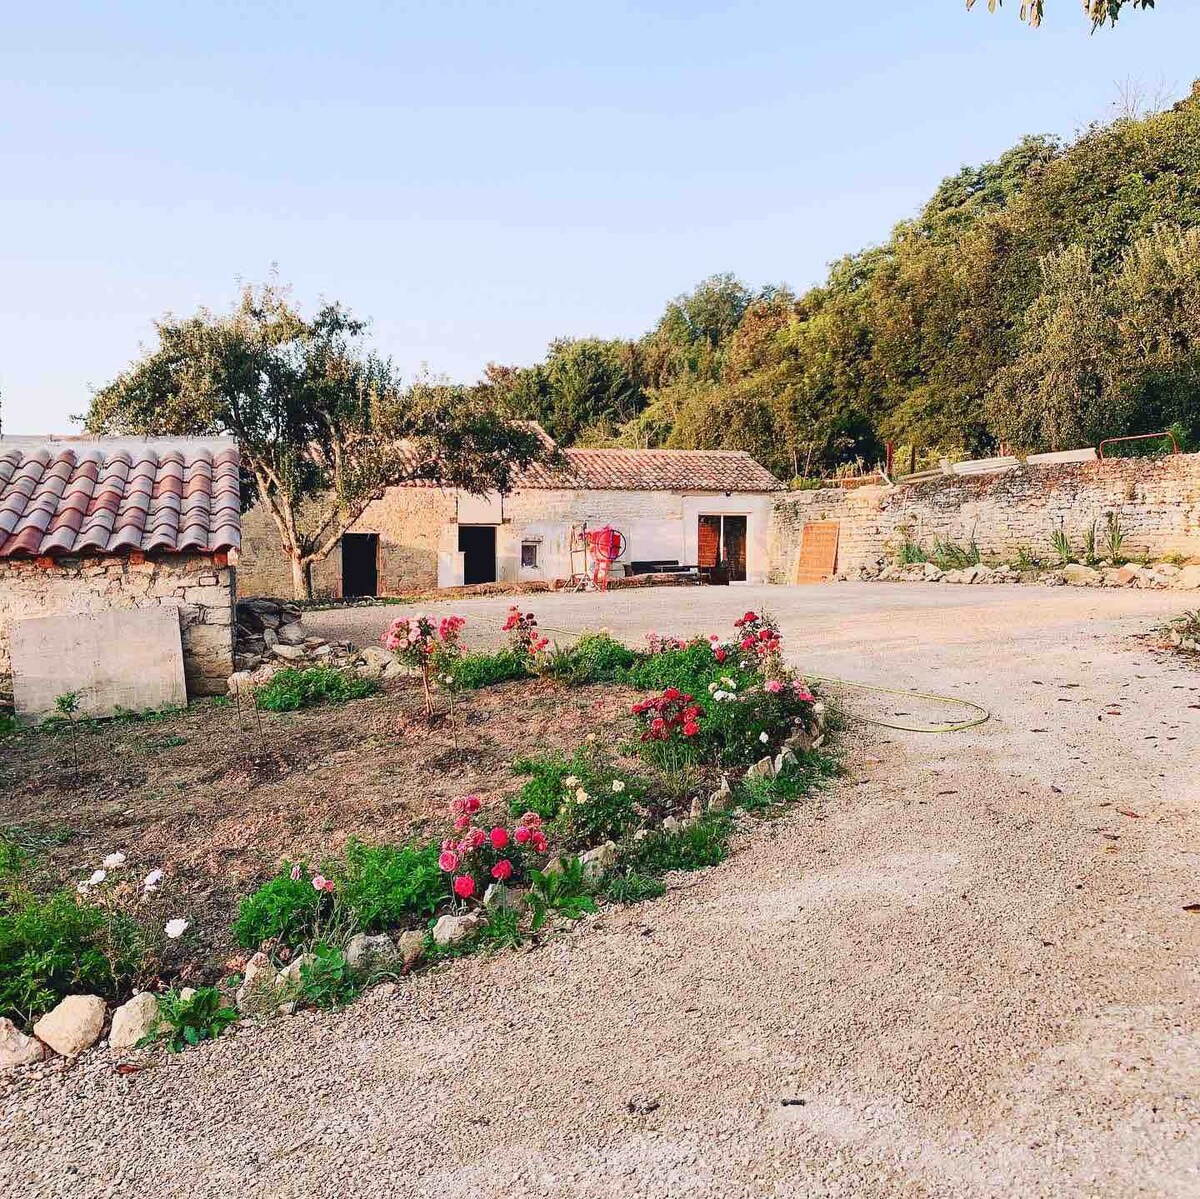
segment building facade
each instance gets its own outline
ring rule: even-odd
[[[585,528],[612,527],[621,533],[626,546],[615,573],[633,573],[650,566],[707,567],[724,562],[733,580],[765,581],[768,576],[773,498],[784,486],[745,452],[575,449],[563,451],[563,464],[553,469],[537,466],[524,473],[510,493],[476,496],[428,483],[390,488],[365,510],[332,553],[313,568],[314,593],[320,596],[395,595],[429,589],[495,581],[508,583],[565,580],[578,571],[581,558],[572,555],[572,537]],[[239,586],[244,594],[290,594],[291,575],[273,524],[260,505],[243,517]]]

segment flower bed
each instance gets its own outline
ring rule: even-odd
[[[746,612],[730,635],[686,641],[653,635],[644,650],[632,650],[601,634],[587,634],[573,647],[551,649],[532,612],[513,610],[505,627],[512,643],[497,656],[461,652],[462,619],[405,618],[392,623],[383,641],[399,662],[418,673],[424,722],[429,730],[449,728],[458,758],[474,725],[463,711],[464,663],[475,662],[473,680],[512,675],[482,668],[499,658],[520,674],[502,710],[510,722],[514,704],[563,703],[581,683],[624,696],[630,725],[604,721],[566,748],[514,760],[515,788],[498,794],[456,796],[442,808],[441,829],[427,825],[405,842],[372,845],[350,838],[340,850],[284,859],[269,879],[243,896],[208,943],[237,943],[243,956],[204,963],[205,921],[176,899],[157,866],[140,881],[121,850],[72,888],[46,886],[30,854],[0,845],[0,977],[13,980],[0,994],[0,1065],[9,1042],[18,1058],[46,1045],[68,1053],[94,1024],[93,1044],[103,1027],[105,1004],[119,1003],[108,1039],[122,1051],[160,1038],[175,1049],[221,1034],[239,1013],[266,1017],[304,1003],[320,1007],[349,1001],[367,983],[464,953],[515,945],[593,912],[601,902],[637,902],[661,893],[665,873],[714,865],[727,854],[735,810],[757,811],[803,796],[832,768],[818,751],[823,738],[823,708],[784,664],[779,629],[762,613]],[[83,1034],[66,1038],[57,1030],[82,990],[95,1000]],[[409,741],[420,718],[409,714],[397,727]],[[353,703],[387,704],[388,695]],[[214,986],[232,968],[235,981]]]

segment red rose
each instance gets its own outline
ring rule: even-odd
[[[682,731],[684,736],[688,737],[692,737],[698,734],[700,730],[700,726],[694,721],[689,721],[683,725]]]
[[[489,836],[490,842],[493,848],[498,849],[502,849],[508,844],[509,836],[507,830],[502,827],[498,826],[492,829]]]
[[[469,875],[457,875],[453,881],[453,889],[456,895],[464,899],[469,898],[475,893],[475,880]]]
[[[496,863],[491,872],[492,876],[497,880],[503,882],[510,878],[513,872],[513,864],[507,859],[502,859]]]
[[[723,648],[717,647],[714,651],[714,656],[717,662],[724,662],[727,656],[726,652]]]
[[[531,830],[526,826],[522,825],[517,827],[514,833],[514,838],[518,844],[524,844],[529,841],[532,835]]]

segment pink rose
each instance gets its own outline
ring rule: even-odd
[[[478,849],[482,848],[488,838],[482,829],[477,828],[472,830],[467,840],[472,849]]]
[[[512,862],[507,859],[502,859],[496,863],[491,872],[492,876],[497,880],[503,882],[510,878],[513,872]]]
[[[292,881],[298,881],[301,877],[301,866],[297,863],[292,868],[290,875]]]
[[[459,861],[457,854],[448,850],[444,850],[440,855],[438,860],[439,868],[444,872],[448,873],[453,871],[458,867]]]
[[[494,849],[503,849],[509,843],[509,834],[503,827],[497,826],[492,829],[489,836],[490,843]]]
[[[320,874],[315,874],[311,880],[311,884],[313,888],[319,891],[325,890],[327,881],[324,876]]]
[[[466,899],[471,897],[475,891],[475,880],[469,875],[457,875],[453,881],[453,889],[455,894],[461,898]]]
[[[522,845],[529,841],[532,835],[531,829],[524,825],[519,825],[514,832],[514,837],[517,843]]]
[[[783,689],[783,684],[778,680],[773,679],[768,681],[764,685],[764,690],[769,693],[774,694],[780,693]]]
[[[470,824],[470,816],[464,813],[455,820],[454,825],[454,831],[461,832],[467,829]]]
[[[463,801],[464,811],[470,814],[474,814],[480,811],[482,803],[478,796],[467,796]]]

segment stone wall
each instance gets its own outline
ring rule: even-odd
[[[777,499],[771,551],[773,580],[787,582],[793,577],[803,525],[808,521],[828,520],[840,522],[838,573],[847,576],[892,554],[906,534],[930,550],[938,539],[965,543],[974,537],[985,556],[1009,557],[1022,547],[1043,558],[1052,556],[1051,533],[1062,524],[1078,553],[1085,529],[1095,520],[1101,530],[1107,513],[1118,515],[1125,537],[1123,551],[1126,556],[1200,556],[1200,454],[1153,458],[1026,466],[1004,473],[973,476],[948,476],[896,487],[865,487],[847,491],[836,489],[789,493]]]
[[[437,587],[439,539],[443,525],[455,519],[455,493],[434,487],[390,488],[381,499],[372,502],[351,531],[379,534],[379,595],[392,595]],[[243,596],[293,596],[291,565],[282,550],[277,529],[261,503],[243,515],[241,550],[238,571],[238,587]],[[312,567],[314,595],[320,598],[341,597],[341,560],[337,547],[326,558]]]
[[[0,559],[0,690],[8,691],[11,683],[9,628],[13,621],[29,617],[170,605],[178,609],[187,686],[191,696],[224,694],[233,666],[233,621],[235,573],[224,554],[159,555],[134,553],[119,556]]]

